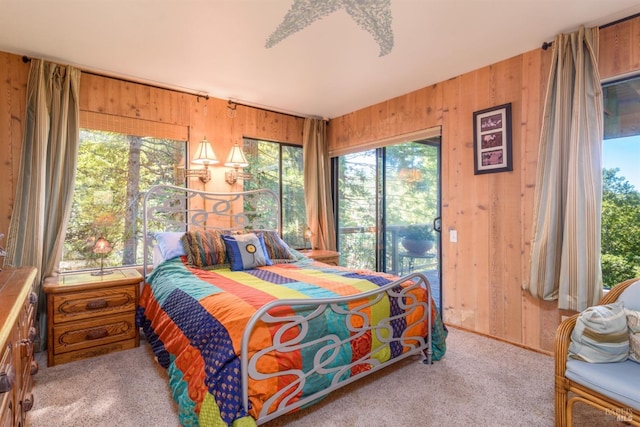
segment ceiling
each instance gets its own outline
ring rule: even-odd
[[[640,0],[90,0],[0,0],[0,51],[74,65],[84,70],[209,96],[295,115],[333,118],[537,48],[560,32],[570,32],[581,25],[592,26],[605,24],[640,12]]]

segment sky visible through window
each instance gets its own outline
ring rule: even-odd
[[[608,169],[619,168],[620,170],[617,175],[623,177],[634,186],[636,190],[640,191],[640,135],[635,135],[637,136],[606,140],[603,143],[603,167]]]

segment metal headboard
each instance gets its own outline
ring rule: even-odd
[[[252,229],[265,229],[281,231],[281,209],[278,195],[271,190],[266,189],[250,190],[238,192],[209,192],[168,185],[158,185],[151,188],[143,195],[143,221],[144,251],[143,272],[146,277],[151,260],[154,241],[153,233],[163,231],[186,231],[194,229],[243,230]]]

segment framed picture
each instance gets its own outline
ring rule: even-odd
[[[475,174],[482,174],[509,171],[513,171],[512,158],[511,125],[511,103],[506,104],[475,112],[473,113],[474,123],[474,158]]]

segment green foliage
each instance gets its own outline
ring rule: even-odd
[[[250,166],[244,170],[252,174],[252,178],[244,182],[245,190],[264,188],[270,189],[278,194],[282,191],[281,197],[283,240],[293,247],[300,248],[304,247],[303,231],[307,228],[306,208],[304,196],[304,184],[302,150],[300,146],[293,146],[267,141],[244,138],[243,143],[243,149]]]
[[[70,218],[66,232],[63,257],[60,266],[61,270],[73,270],[99,266],[99,257],[92,251],[95,240],[101,236],[106,238],[114,249],[105,256],[105,265],[127,265],[140,263],[141,239],[140,193],[157,184],[171,184],[178,185],[185,182],[175,168],[185,156],[186,142],[154,138],[139,138],[112,132],[81,129],[74,193]]]
[[[637,265],[630,262],[625,258],[621,256],[608,254],[603,254],[601,259],[603,280],[603,284],[605,288],[611,288],[617,284],[634,277],[640,277],[640,266]]]
[[[603,280],[604,286],[608,288],[629,278],[640,276],[640,193],[623,177],[616,176],[620,169],[603,169],[602,226],[602,240],[601,247]]]

